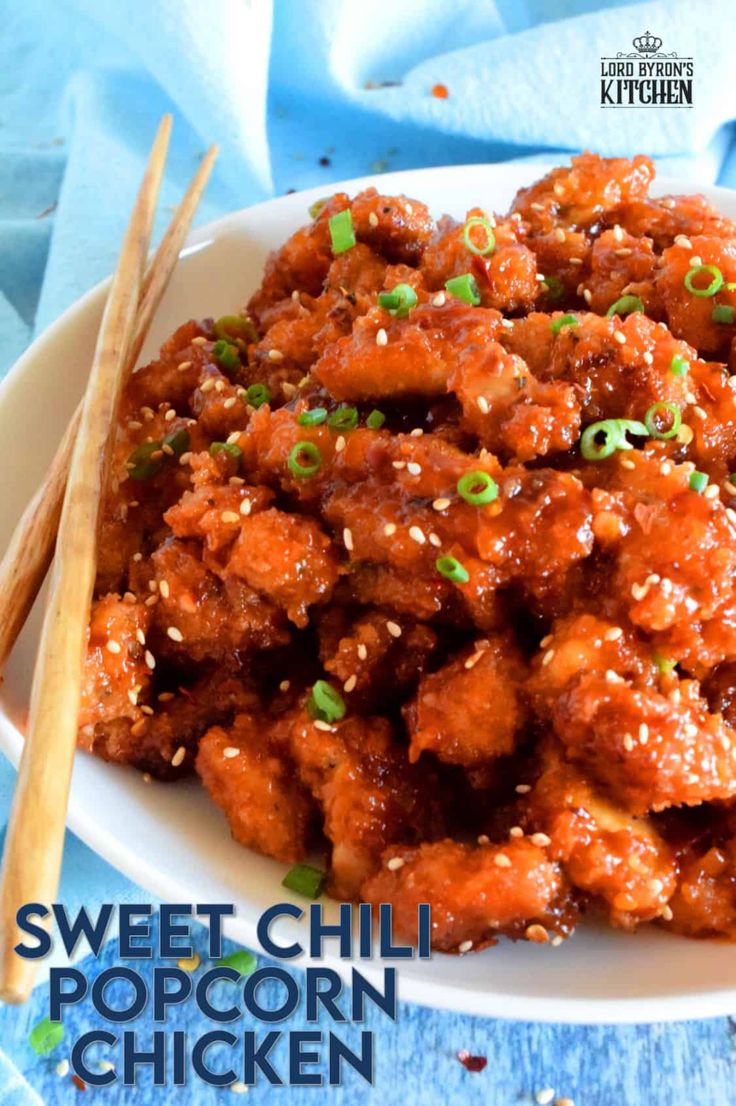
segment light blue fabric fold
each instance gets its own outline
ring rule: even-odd
[[[274,194],[388,169],[533,157],[558,157],[587,146],[608,154],[652,153],[663,171],[705,182],[736,183],[736,87],[732,74],[736,32],[732,0],[608,4],[582,0],[360,0],[88,0],[0,0],[0,359],[2,372],[19,356],[31,337],[113,268],[122,231],[157,122],[163,111],[174,112],[175,125],[157,232],[161,230],[204,149],[213,140],[221,145],[219,162],[198,216],[199,222]],[[599,57],[631,49],[631,39],[647,30],[662,37],[666,49],[695,57],[694,109],[604,110],[599,106]],[[63,896],[72,905],[142,894],[72,837],[65,856]],[[17,1098],[15,1076],[0,1055],[0,1102],[37,1101]],[[13,772],[0,764],[0,826],[7,811]],[[446,100],[430,95],[436,82],[448,87]]]

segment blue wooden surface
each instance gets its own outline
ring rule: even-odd
[[[152,1088],[144,1076],[135,1090],[117,1085],[88,1091],[83,1101],[70,1079],[57,1076],[56,1063],[68,1054],[67,1045],[81,1033],[102,1023],[87,1000],[65,1015],[65,1042],[47,1059],[36,1058],[27,1043],[28,1030],[47,1013],[48,987],[42,986],[25,1008],[0,1008],[0,1041],[4,1050],[48,1106],[78,1105],[98,1099],[108,1106],[150,1102],[156,1106],[210,1106],[216,1103],[271,1100],[275,1092],[287,1106],[306,1106],[316,1099],[345,1106],[456,1106],[534,1106],[536,1091],[552,1086],[559,1097],[571,1098],[577,1106],[729,1106],[736,1103],[736,1019],[620,1027],[575,1027],[500,1021],[402,1005],[396,1024],[372,1009],[366,1025],[376,1033],[376,1077],[373,1089],[350,1073],[342,1089],[278,1088],[256,1085],[245,1100],[193,1080],[184,1088]],[[177,1010],[167,1024],[167,1029],[183,1029],[194,1039],[212,1027],[191,1004]],[[466,1071],[455,1055],[462,1049],[488,1057],[487,1069],[477,1074]],[[97,963],[90,958],[81,965],[91,977],[116,961],[116,944],[111,941]],[[276,1028],[308,1028],[302,1012]],[[340,1030],[347,1042],[357,1043],[357,1026]],[[234,1033],[259,1026],[245,1018],[233,1026]],[[144,1016],[130,1027],[150,1031],[150,1020]],[[207,945],[201,932],[196,943],[203,952]],[[148,979],[152,964],[139,968]]]

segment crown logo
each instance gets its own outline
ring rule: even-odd
[[[653,54],[657,53],[662,45],[662,41],[659,37],[652,35],[648,30],[642,35],[633,39],[633,44],[638,53],[643,54]]]

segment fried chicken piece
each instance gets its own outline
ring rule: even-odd
[[[611,925],[628,929],[662,915],[675,888],[676,870],[674,856],[650,819],[633,816],[604,797],[575,766],[565,762],[558,748],[547,742],[540,751],[542,773],[528,795],[524,819],[530,832],[543,832],[550,841],[549,854],[562,865],[566,876],[575,887],[604,905]]]
[[[283,741],[273,737],[267,722],[256,714],[238,714],[231,727],[216,726],[206,731],[199,744],[195,764],[196,770],[212,799],[225,813],[234,839],[241,844],[284,862],[300,861],[306,855],[315,811],[314,803],[309,793],[298,781]]]
[[[662,299],[670,330],[702,353],[726,354],[736,333],[736,242],[732,239],[698,235],[686,240],[687,244],[676,242],[664,251],[656,282],[657,289]],[[703,295],[702,291],[713,287],[715,292]],[[694,293],[685,284],[686,279],[693,284]],[[719,307],[725,316],[719,321],[717,314]],[[701,269],[702,265],[714,269]]]
[[[432,947],[444,952],[464,952],[493,944],[498,935],[541,941],[547,941],[547,925],[554,924],[565,896],[565,885],[559,866],[544,849],[526,840],[512,840],[502,845],[470,846],[447,839],[414,847],[395,847],[385,850],[381,869],[363,883],[362,898],[373,903],[391,903],[395,932],[406,939],[416,941],[418,905],[422,903],[431,903]]]
[[[152,610],[129,593],[126,598],[113,593],[96,600],[92,606],[80,708],[79,725],[82,730],[119,718],[128,718],[134,721],[141,717],[138,699],[144,702],[151,677],[151,670],[146,661],[146,636],[151,622]]]
[[[411,740],[410,757],[415,762],[424,750],[432,752],[443,762],[471,767],[480,766],[497,757],[513,753],[517,733],[524,720],[525,714],[519,690],[525,676],[525,666],[520,653],[510,638],[496,636],[476,642],[472,652],[463,654],[437,671],[422,678],[416,697],[404,710]]]
[[[412,843],[443,831],[431,774],[408,765],[404,749],[394,743],[390,724],[385,718],[349,716],[331,726],[315,721],[302,711],[294,723],[290,738],[292,754],[302,781],[311,791],[322,810],[325,834],[332,846],[329,881],[331,895],[340,900],[358,899],[362,882],[378,867],[382,851],[393,842]]]

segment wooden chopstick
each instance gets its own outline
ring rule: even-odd
[[[21,517],[0,564],[0,673],[4,667],[38,594],[52,559],[70,461],[79,428],[83,401],[80,401],[41,485]],[[217,153],[217,146],[212,146],[203,159],[165,233],[144,278],[135,334],[126,358],[124,371],[126,379],[135,367],[153,318],[168,284],[210,175]]]
[[[96,569],[97,533],[101,499],[109,463],[109,447],[114,427],[126,358],[132,342],[145,264],[169,142],[171,116],[163,117],[126,232],[106,304],[72,454],[57,537],[56,552],[34,674],[28,728],[9,822],[0,887],[0,998],[8,1002],[24,1002],[32,989],[36,962],[19,957],[13,950],[20,936],[16,921],[17,909],[26,902],[52,903],[58,887],[68,795],[75,747],[88,619]]]

